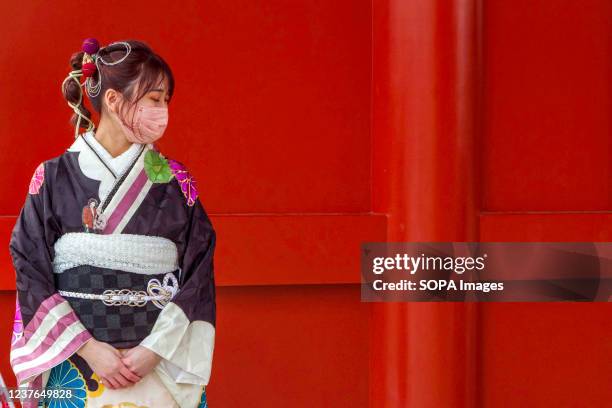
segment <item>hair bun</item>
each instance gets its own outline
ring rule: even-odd
[[[83,41],[82,48],[82,50],[86,53],[91,55],[96,53],[99,49],[99,43],[97,39],[93,38],[88,38]]]

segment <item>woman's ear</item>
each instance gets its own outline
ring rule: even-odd
[[[112,89],[107,89],[104,94],[104,96],[103,101],[109,111],[117,113],[119,109],[119,99],[120,99],[116,90]]]

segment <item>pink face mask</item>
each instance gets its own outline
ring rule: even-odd
[[[131,127],[120,118],[119,122],[128,140],[133,143],[139,143],[143,144],[152,143],[162,137],[168,123],[168,107],[137,106],[133,122]]]

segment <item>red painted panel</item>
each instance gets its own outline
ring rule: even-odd
[[[612,237],[612,160],[610,114],[612,110],[610,40],[612,32],[612,3],[606,0],[495,1],[484,1],[485,111],[483,157],[484,213],[481,217],[481,241],[610,241]],[[481,304],[480,327],[480,402],[483,407],[512,406],[608,406],[610,402],[610,381],[612,377],[611,304],[547,303]]]
[[[15,223],[15,217],[11,216],[0,216],[0,248],[3,248],[0,252],[0,291],[5,290],[15,290],[15,274],[13,265],[9,250],[9,244],[11,233]]]
[[[221,288],[225,300],[220,305],[218,330],[219,340],[215,358],[223,363],[213,369],[214,383],[210,395],[212,403],[219,401],[224,408],[244,408],[245,402],[254,407],[363,407],[367,406],[369,305],[358,302],[360,290],[358,285],[299,286],[242,288]]]
[[[606,407],[610,405],[610,380],[612,376],[612,344],[609,339],[612,325],[612,308],[610,304],[550,303],[490,303],[481,305],[481,378],[480,386],[482,407]]]
[[[15,306],[15,293],[0,290],[0,372],[7,383],[7,386],[15,386],[16,382],[9,360],[9,355],[13,326]]]
[[[481,357],[481,400],[484,407],[509,406],[608,406],[610,399],[609,381],[612,376],[612,345],[610,341],[612,322],[612,303],[548,303],[482,304],[480,321]],[[481,216],[481,241],[612,241],[612,213],[561,214],[557,213],[535,214],[497,214],[492,213]]]
[[[219,277],[222,285],[304,284],[325,283],[360,283],[359,255],[361,242],[385,240],[386,217],[373,215],[318,215],[280,216],[220,216],[215,219],[220,229],[219,259],[221,263]]]
[[[559,241],[594,241],[605,242],[612,241],[612,212],[604,212],[600,213],[526,213],[504,214],[486,213],[481,216],[481,241],[524,241],[528,242]]]
[[[68,61],[72,52],[78,51],[82,40],[93,35],[106,44],[129,36],[147,41],[168,61],[174,71],[177,83],[167,133],[160,142],[161,148],[187,165],[197,178],[208,209],[214,213],[291,212],[366,212],[370,210],[370,96],[371,48],[371,4],[368,0],[267,2],[243,0],[219,1],[140,1],[103,4],[103,12],[93,12],[89,7],[75,7],[74,1],[60,0],[49,6],[36,2],[0,2],[0,15],[5,16],[0,43],[1,88],[8,97],[0,98],[0,133],[4,152],[0,156],[3,178],[0,187],[0,215],[15,215],[21,205],[31,174],[40,161],[61,153],[72,141],[73,130],[67,125],[71,110],[61,96],[60,85],[69,71]]]
[[[612,34],[612,3],[608,0],[554,0],[540,1],[522,0],[514,1],[495,0],[484,2],[485,108],[485,139],[483,148],[484,168],[484,209],[492,211],[557,210],[610,210],[612,206],[612,147],[611,143],[612,81],[612,63],[610,41]]]

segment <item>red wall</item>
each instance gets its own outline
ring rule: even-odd
[[[612,241],[612,147],[610,115],[612,111],[611,51],[612,25],[612,2],[605,0],[497,1],[484,1],[484,93],[483,196],[480,235],[482,241]],[[612,370],[612,311],[610,303],[562,304],[558,303],[504,304],[482,304],[481,313],[481,371],[479,387],[482,406],[606,406],[610,405]]]
[[[480,239],[484,241],[610,241],[612,228],[610,39],[612,6],[608,0],[569,1],[433,0],[252,2],[218,1],[106,3],[101,14],[62,0],[49,9],[37,3],[0,4],[5,34],[0,41],[1,85],[6,98],[0,98],[0,163],[5,173],[0,188],[0,239],[6,244],[33,170],[40,161],[60,153],[71,143],[70,110],[61,97],[60,85],[68,71],[67,60],[85,37],[96,36],[104,43],[130,37],[147,40],[172,66],[178,82],[168,130],[161,149],[185,162],[197,176],[203,201],[219,233],[216,272],[218,291],[218,336],[209,394],[210,406],[231,407],[253,406],[404,407],[604,406],[608,403],[612,356],[610,304],[444,304],[368,305],[359,302],[358,251],[362,241]],[[7,250],[0,259],[0,338],[4,338],[0,371],[9,378],[8,351],[14,301],[13,273]]]
[[[360,304],[357,267],[360,241],[385,239],[385,217],[370,212],[370,126],[371,6],[368,0],[265,2],[227,1],[144,1],[97,4],[94,8],[76,2],[58,1],[51,7],[39,2],[1,2],[0,13],[4,21],[0,49],[1,82],[0,115],[0,166],[4,169],[0,193],[0,237],[5,244],[25,195],[31,174],[40,161],[61,153],[73,140],[73,129],[67,124],[71,111],[60,94],[60,86],[69,70],[68,61],[71,53],[79,50],[83,38],[95,36],[104,44],[126,38],[144,39],[170,63],[178,82],[170,111],[170,124],[159,146],[170,156],[183,161],[195,174],[203,202],[219,232],[215,274],[218,287],[217,341],[208,398],[212,407],[260,407],[363,406],[367,400],[369,317],[366,304]],[[0,371],[14,384],[7,359],[14,301],[14,275],[7,250],[0,254],[0,330],[1,348]]]

